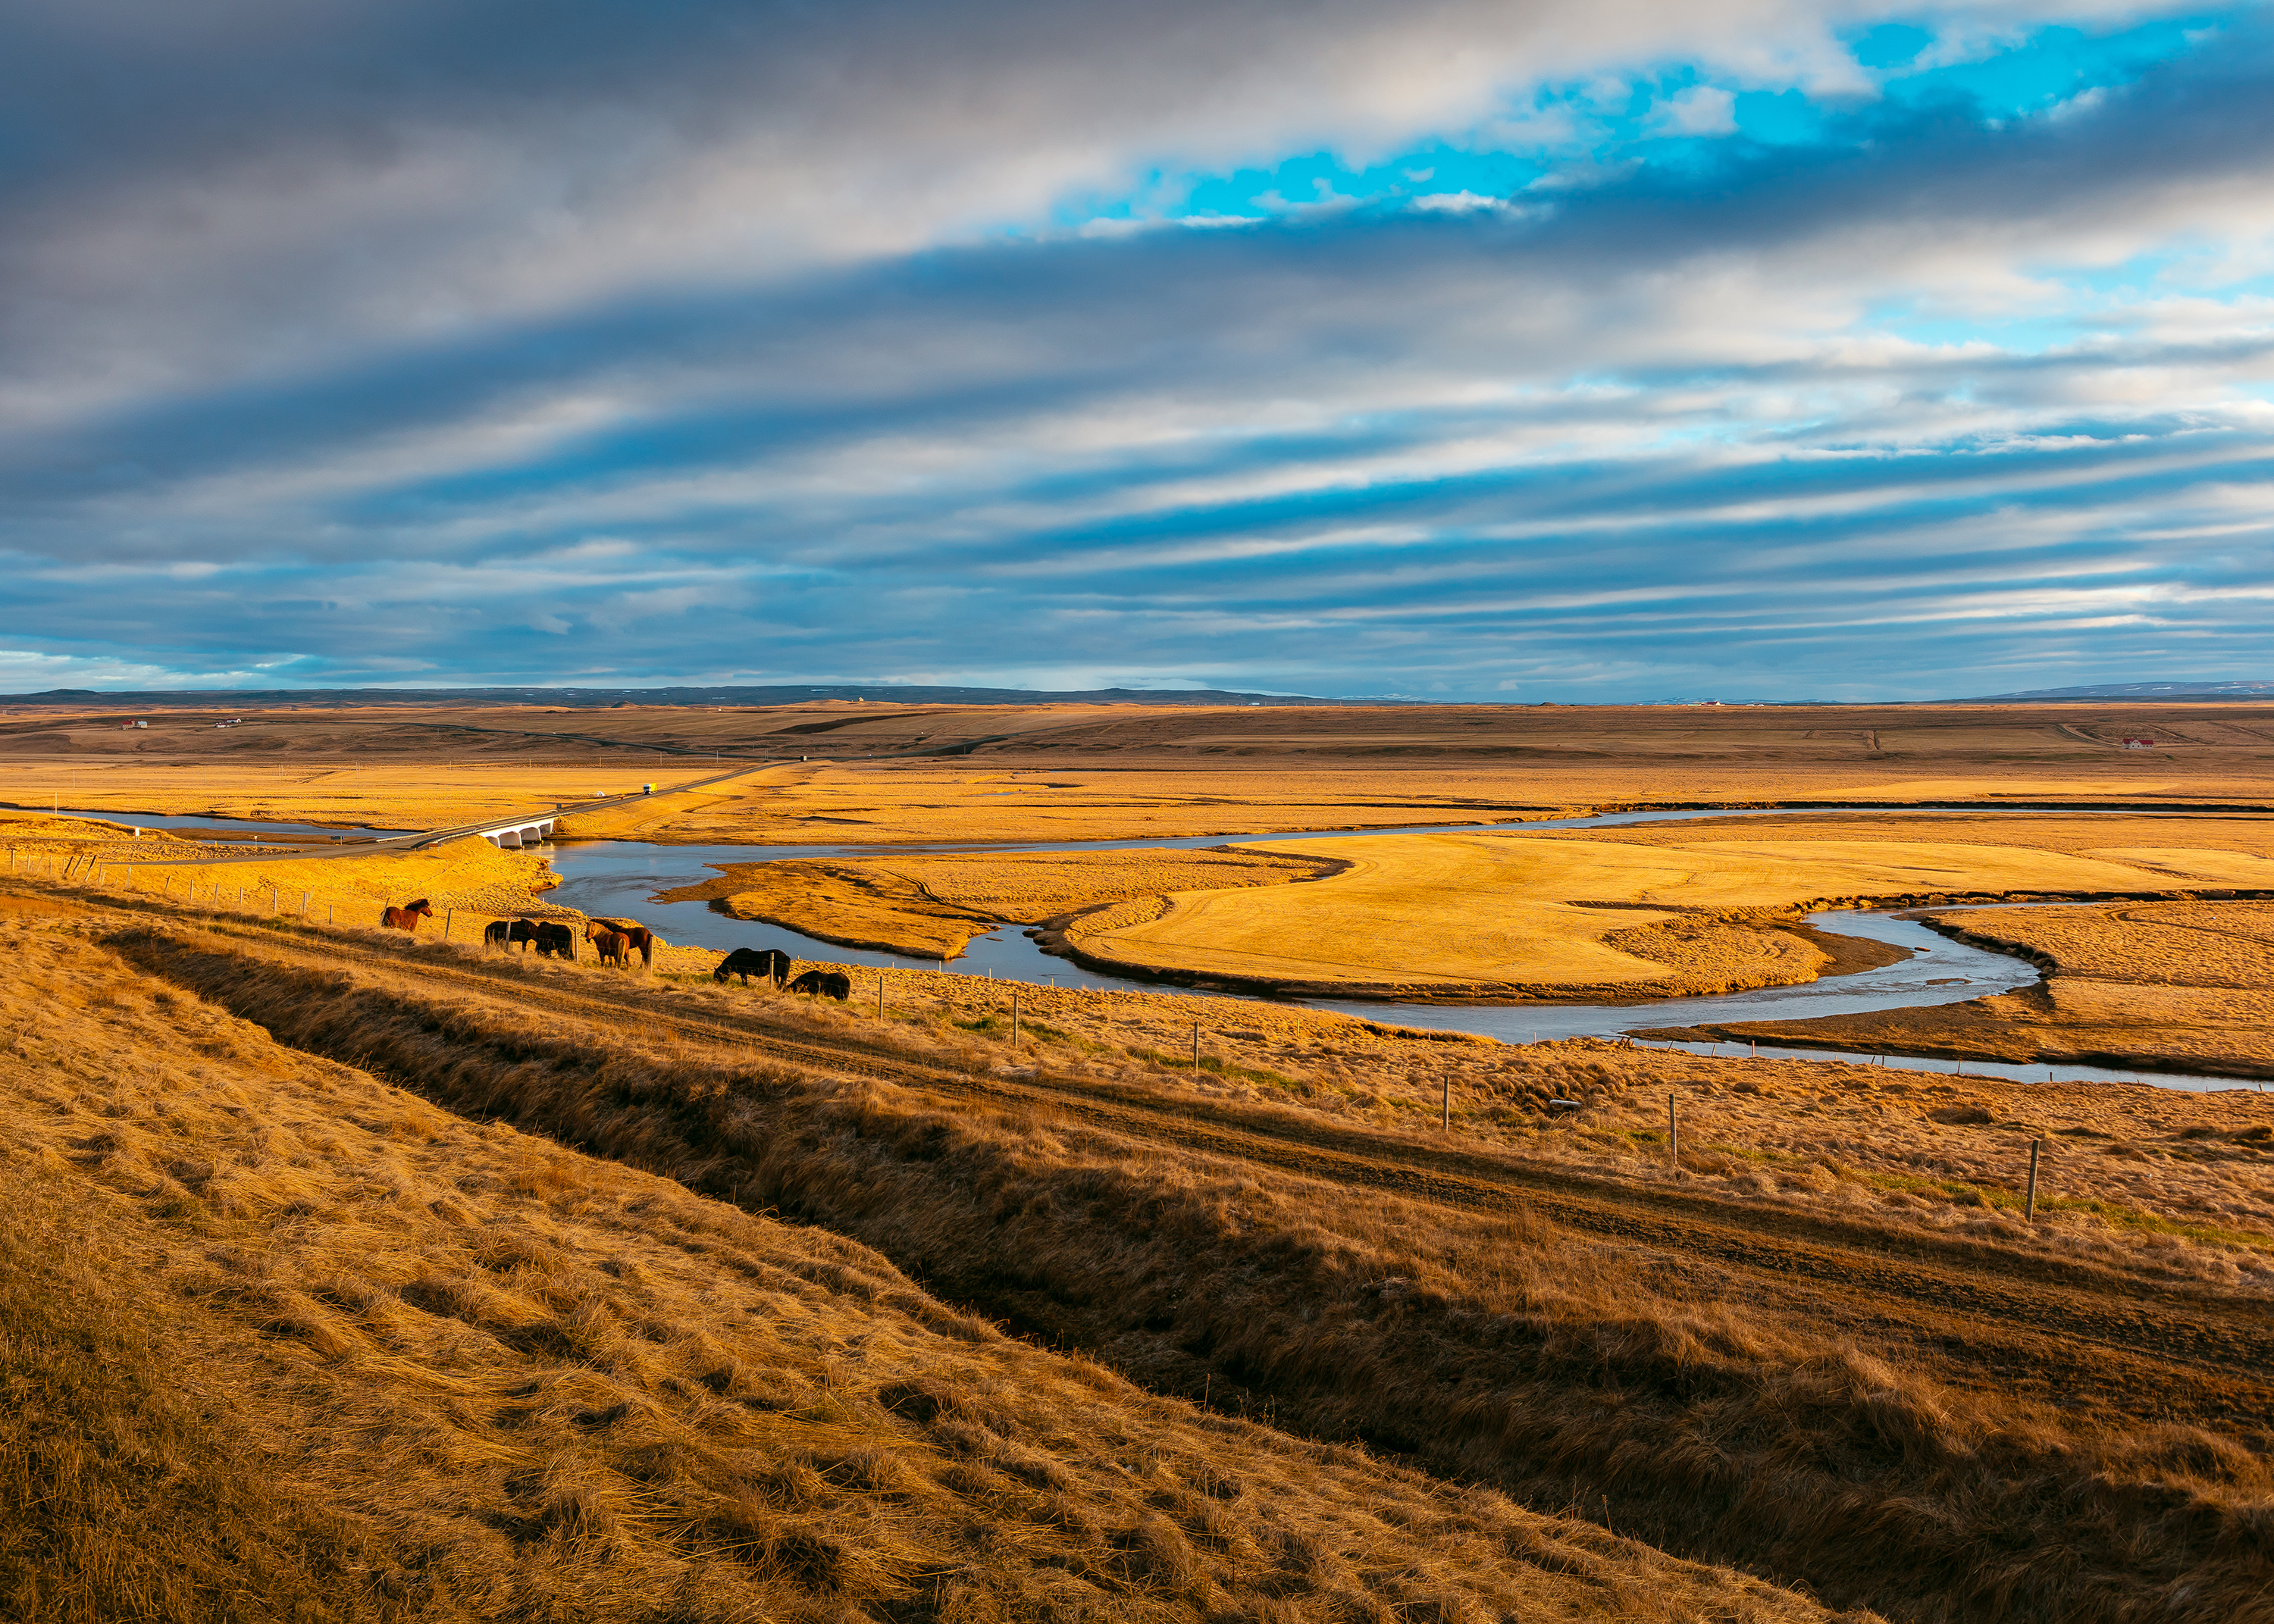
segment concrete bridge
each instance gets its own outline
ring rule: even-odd
[[[551,838],[556,821],[555,816],[550,815],[504,823],[480,825],[465,831],[489,841],[501,848],[516,849],[538,843]]]

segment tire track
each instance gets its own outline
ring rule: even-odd
[[[2099,1390],[2105,1402],[2128,1413],[2186,1411],[2231,1425],[2274,1414],[2274,1388],[2245,1373],[2274,1368],[2274,1316],[2242,1304],[2191,1297],[2083,1266],[2019,1257],[1983,1247],[1532,1168],[1485,1155],[1400,1143],[1358,1131],[1213,1106],[1075,1078],[982,1076],[848,1034],[786,1034],[752,1011],[677,1010],[636,986],[561,988],[505,970],[419,962],[412,954],[339,942],[309,943],[222,923],[217,932],[250,949],[331,974],[347,963],[525,1008],[535,1004],[604,1028],[634,1019],[650,1029],[957,1100],[1070,1110],[1088,1127],[1139,1142],[1468,1211],[1527,1211],[1604,1242],[1668,1257],[1704,1284],[1716,1270],[1790,1311],[1893,1335],[1992,1370]]]

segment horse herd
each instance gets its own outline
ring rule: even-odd
[[[841,1002],[850,997],[851,979],[842,973],[809,970],[792,980],[787,977],[792,960],[789,955],[781,950],[738,949],[731,952],[713,971],[713,981],[723,985],[730,976],[739,975],[746,987],[753,974],[769,978],[779,989],[787,983],[787,990],[815,996],[828,996]]]
[[[753,974],[765,977],[778,989],[846,1001],[851,991],[850,978],[842,973],[809,970],[790,979],[791,957],[784,951],[740,949],[732,952],[713,970],[713,981],[721,984],[738,974],[746,987]],[[484,945],[508,951],[517,944],[524,953],[533,947],[538,956],[575,960],[577,933],[568,924],[523,919],[493,921],[485,927]],[[595,919],[584,921],[583,936],[595,947],[601,963],[625,967],[631,951],[638,951],[644,967],[651,966],[657,939],[648,928],[630,921]],[[433,916],[429,899],[420,898],[403,906],[387,906],[382,917],[382,926],[416,933],[418,920]]]

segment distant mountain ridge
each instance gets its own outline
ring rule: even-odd
[[[1427,702],[1378,697],[1344,699],[1210,689],[1134,689],[1047,691],[983,688],[844,684],[648,688],[487,688],[416,689],[377,688],[267,690],[106,691],[64,688],[0,695],[0,705],[66,705],[110,709],[207,708],[267,710],[292,706],[333,707],[385,706],[449,707],[528,703],[594,708],[624,705],[698,706],[773,706],[819,700],[866,700],[882,703],[989,704],[1089,703],[1152,705],[1392,705]]]
[[[2236,680],[2223,682],[2183,681],[2109,684],[2010,693],[1944,703],[1973,703],[2029,701],[2048,702],[2105,700],[2165,701],[2232,699],[2274,699],[2274,680]]]

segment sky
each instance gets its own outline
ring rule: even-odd
[[[1495,702],[1934,698],[2102,682],[2274,678],[2274,20],[2265,5],[2172,8],[2105,0],[1883,6],[1863,0],[0,0],[0,688],[836,683],[1179,687]]]

